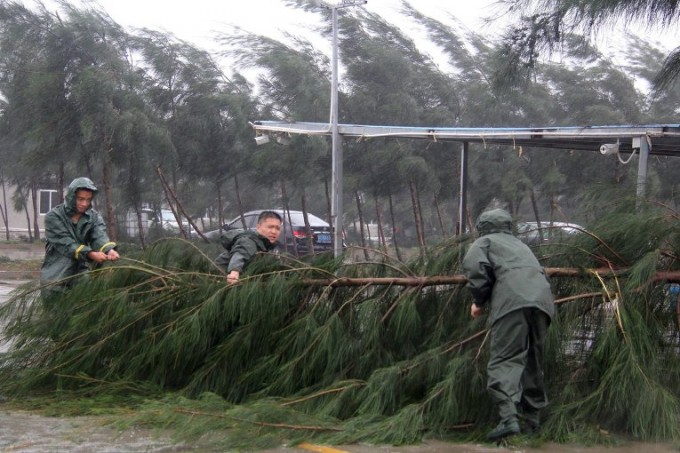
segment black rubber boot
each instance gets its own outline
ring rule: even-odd
[[[520,433],[520,427],[517,418],[513,417],[506,420],[502,421],[491,431],[487,435],[487,439],[491,441],[497,441],[509,436],[511,436]]]
[[[540,429],[540,416],[538,410],[525,410],[524,413],[519,417],[522,419],[521,428],[522,433],[525,434],[532,435],[537,434]]]
[[[524,434],[531,436],[538,434],[540,430],[540,425],[527,421],[526,421],[522,424],[521,428],[521,432]]]

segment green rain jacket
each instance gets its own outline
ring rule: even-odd
[[[268,252],[274,249],[278,243],[273,244],[266,238],[254,231],[250,230],[232,230],[224,233],[221,238],[221,242],[227,250],[219,255],[216,260],[217,264],[225,268],[227,273],[235,270],[241,273],[258,252]]]
[[[476,227],[480,236],[470,247],[463,261],[463,268],[468,281],[466,286],[472,293],[476,305],[481,306],[491,303],[489,321],[492,325],[498,319],[515,310],[523,308],[538,308],[552,318],[554,314],[554,304],[550,286],[543,269],[529,247],[512,234],[512,219],[509,213],[502,209],[495,209],[481,214]]]
[[[106,253],[117,246],[109,240],[104,222],[100,214],[92,208],[88,209],[80,218],[76,224],[72,223],[71,218],[76,212],[76,191],[80,189],[87,189],[96,194],[98,190],[91,180],[83,176],[72,181],[67,190],[64,203],[56,206],[48,212],[45,218],[46,249],[44,261],[41,270],[41,284],[49,283],[84,272],[89,270],[87,255],[90,251],[100,251]]]

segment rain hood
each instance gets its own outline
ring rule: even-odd
[[[94,196],[98,191],[97,187],[94,185],[93,181],[86,177],[78,177],[69,184],[65,198],[65,209],[68,215],[72,215],[76,213],[76,192],[81,189],[86,189],[93,192]]]
[[[511,215],[505,209],[492,209],[481,214],[476,225],[476,229],[478,230],[480,236],[482,236],[494,233],[503,233],[512,234],[513,228],[513,223]]]

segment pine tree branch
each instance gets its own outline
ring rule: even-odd
[[[342,277],[335,279],[303,279],[302,283],[307,286],[323,286],[342,287],[372,285],[418,286],[455,285],[465,284],[467,280],[464,275],[439,276],[409,277],[352,278],[348,277]],[[606,268],[593,269],[571,268],[545,268],[546,275],[550,277],[586,277],[594,275],[610,278],[622,276],[628,272],[628,268],[614,270]],[[652,280],[657,281],[680,282],[680,271],[657,271]]]
[[[344,391],[353,387],[362,386],[366,385],[365,381],[357,381],[353,383],[339,388],[330,389],[322,391],[291,401],[285,402],[280,405],[285,406],[293,405],[307,401],[312,399],[330,394],[339,393]]]

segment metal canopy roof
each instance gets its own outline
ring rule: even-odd
[[[635,144],[635,148],[639,147],[639,141],[645,136],[649,146],[649,155],[680,156],[680,124],[673,124],[569,127],[505,128],[449,128],[427,127],[409,127],[338,124],[339,135],[366,139],[390,137],[397,138],[425,139],[435,141],[448,141],[530,147],[599,151],[603,144],[618,142],[621,152],[632,152]],[[286,134],[331,135],[331,126],[327,123],[267,121],[258,121],[251,123],[257,134]]]
[[[460,168],[460,192],[457,224],[462,232],[465,228],[468,170],[468,143],[503,145],[515,147],[531,147],[593,151],[611,155],[607,148],[615,148],[613,154],[638,152],[637,196],[641,199],[645,195],[648,155],[655,155],[680,157],[680,124],[563,127],[509,128],[463,128],[407,127],[364,125],[336,124],[338,136],[361,139],[380,138],[394,138],[423,139],[433,141],[448,141],[461,143]],[[335,227],[334,244],[340,244],[342,209],[342,154],[340,146],[335,147],[334,124],[302,122],[289,123],[280,121],[257,121],[251,124],[259,137],[264,139],[257,142],[267,142],[270,135],[280,143],[286,143],[290,134],[317,135],[330,135],[334,141],[332,174],[335,214],[332,223]],[[336,249],[337,257],[340,249]]]

